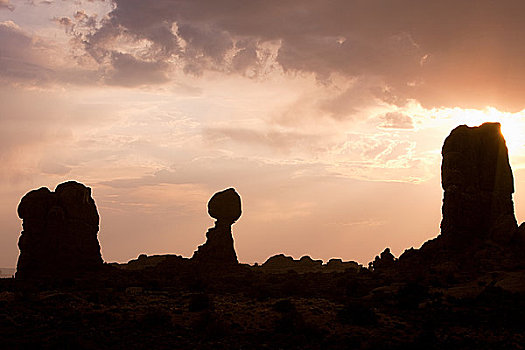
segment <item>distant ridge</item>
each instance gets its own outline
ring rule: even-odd
[[[11,278],[15,273],[16,269],[14,268],[0,268],[0,278]]]

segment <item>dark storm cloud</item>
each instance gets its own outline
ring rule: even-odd
[[[263,1],[159,0],[152,2],[137,0],[114,0],[115,7],[100,29],[85,38],[92,51],[98,43],[126,35],[137,40],[147,40],[152,44],[150,48],[159,62],[174,58],[183,65],[185,71],[197,74],[206,68],[227,71],[244,71],[259,64],[262,44],[272,42],[279,44],[275,60],[285,71],[314,73],[320,81],[327,81],[334,72],[350,78],[367,76],[378,80],[376,90],[390,92],[386,102],[401,104],[408,99],[416,99],[428,107],[452,106],[471,107],[482,107],[488,104],[511,110],[524,108],[525,83],[521,78],[525,72],[525,50],[522,39],[525,33],[525,23],[522,19],[525,4],[518,0],[443,1],[391,0],[366,1],[354,0]]]
[[[164,71],[167,65],[162,62],[150,62],[139,60],[129,54],[113,53],[111,59],[114,70],[106,77],[106,82],[111,85],[127,86],[130,87],[146,84],[154,84],[166,82],[168,79]]]

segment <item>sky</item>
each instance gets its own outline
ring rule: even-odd
[[[515,204],[518,223],[525,218],[525,103],[525,3],[520,0],[393,0],[248,0],[112,0],[0,0],[0,267],[15,267],[22,224],[15,210],[24,193],[43,186],[53,189],[61,182],[74,179],[90,187],[101,217],[99,236],[104,261],[126,262],[142,254],[176,254],[190,257],[214,222],[207,214],[206,203],[215,192],[234,186],[243,199],[243,215],[233,227],[236,252],[241,263],[260,263],[281,252],[299,259],[303,254],[318,259],[340,258],[366,264],[388,246],[396,256],[438,235],[441,217],[440,152],[445,137],[458,125],[476,126],[488,120],[501,122],[515,176]]]

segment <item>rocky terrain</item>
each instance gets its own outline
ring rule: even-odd
[[[208,213],[218,221],[206,234],[207,240],[190,259],[175,255],[141,256],[124,264],[98,263],[92,241],[80,255],[87,265],[74,262],[75,268],[42,275],[37,265],[58,264],[49,255],[23,243],[16,278],[0,279],[0,337],[2,348],[60,348],[93,349],[148,348],[193,349],[523,349],[525,345],[525,242],[525,225],[518,226],[514,215],[512,199],[513,180],[504,139],[497,123],[487,123],[475,128],[461,126],[453,130],[443,145],[442,182],[444,194],[441,234],[418,249],[408,249],[397,259],[387,248],[366,267],[336,259],[325,262],[305,256],[297,260],[282,254],[271,257],[263,264],[252,266],[238,263],[233,244],[232,224],[241,216],[241,199],[233,188],[214,194],[208,205]],[[94,214],[96,209],[89,194],[78,185],[72,203],[60,202],[41,189],[29,216],[23,209],[31,192],[22,199],[18,212],[25,223],[22,237],[55,242],[62,239],[64,231],[82,237],[96,237]],[[76,237],[65,245],[43,243],[44,249],[79,250]],[[73,209],[82,205],[92,208],[82,219],[89,223],[90,231],[78,224],[80,220]],[[65,265],[72,255],[64,253],[58,258]]]

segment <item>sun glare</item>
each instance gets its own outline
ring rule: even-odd
[[[515,120],[505,120],[504,122],[500,122],[501,124],[501,132],[505,139],[508,150],[510,155],[516,155],[523,150],[525,143],[525,135],[524,131],[523,124]]]
[[[452,110],[442,111],[455,126],[465,124],[472,127],[474,126],[478,126],[485,122],[499,122],[501,125],[501,132],[505,139],[507,147],[509,151],[509,157],[518,156],[525,151],[525,110],[517,113],[502,112],[494,108],[489,107],[483,110],[465,109],[456,108]]]

